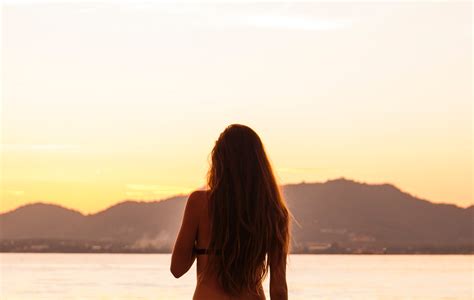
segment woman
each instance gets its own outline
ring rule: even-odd
[[[177,279],[188,271],[197,256],[197,284],[193,299],[265,299],[262,282],[270,271],[270,299],[287,299],[286,262],[289,246],[289,212],[281,195],[270,164],[261,141],[257,134],[247,126],[235,124],[229,126],[221,133],[212,151],[212,160],[208,175],[208,191],[194,191],[187,200],[182,223],[172,254],[171,272]]]

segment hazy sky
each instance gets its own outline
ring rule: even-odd
[[[471,3],[301,3],[194,4],[186,3],[121,1],[50,3],[46,1],[7,1],[2,12],[2,162],[1,212],[27,203],[41,201],[60,204],[87,213],[95,212],[125,199],[150,200],[188,192],[204,185],[209,154],[219,133],[230,123],[243,123],[252,127],[261,135],[281,183],[322,181],[342,177],[370,183],[391,183],[416,196],[436,202],[446,202],[466,206],[473,203],[472,180],[472,20]]]

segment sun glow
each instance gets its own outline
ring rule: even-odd
[[[67,4],[17,4],[9,2],[3,6],[2,71],[2,179],[0,211],[6,211],[27,203],[41,201],[56,203],[88,213],[98,211],[125,199],[155,200],[186,193],[204,186],[210,152],[220,132],[230,123],[243,123],[255,129],[264,141],[281,183],[321,181],[342,177],[373,183],[389,182],[414,195],[436,202],[446,202],[466,206],[472,204],[472,36],[470,4],[425,3],[345,4],[313,3],[285,4],[281,3],[205,4],[150,2],[141,6],[130,1],[91,3],[74,1]]]

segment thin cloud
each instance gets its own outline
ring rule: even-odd
[[[248,16],[243,19],[246,24],[252,26],[262,28],[277,29],[300,30],[316,31],[327,30],[333,30],[342,29],[351,26],[352,22],[347,20],[320,19],[286,15],[262,15],[260,16]]]
[[[67,0],[66,3],[71,4],[84,4],[88,5],[77,8],[84,13],[103,11],[107,11],[107,6],[103,7],[100,4],[120,4],[121,8],[132,11],[137,9],[141,10],[158,9],[159,13],[164,13],[169,16],[175,16],[178,21],[181,17],[187,18],[174,25],[187,27],[191,24],[193,27],[218,28],[235,28],[248,27],[266,29],[321,31],[342,29],[352,25],[352,21],[344,19],[318,18],[311,17],[291,12],[292,8],[298,6],[291,3],[272,4],[266,12],[262,13],[256,14],[257,2],[251,2],[254,6],[243,5],[231,6],[221,5],[226,2],[219,1],[213,2],[206,1],[206,5],[198,5],[201,1],[173,1],[161,0],[147,1],[115,0],[105,0],[93,2],[89,2],[81,0]],[[54,1],[42,0],[16,0],[11,2],[7,0],[6,4],[37,4],[54,3]]]
[[[70,144],[1,144],[0,146],[0,150],[3,152],[14,152],[18,151],[20,152],[27,151],[27,152],[31,151],[35,152],[36,151],[54,151],[75,150],[79,148],[79,146],[78,145]]]
[[[300,173],[315,173],[323,171],[323,169],[321,168],[313,168],[307,167],[309,168],[286,168],[282,167],[284,168],[277,168],[277,170],[278,172],[287,173],[302,174]]]
[[[293,174],[321,174],[330,172],[333,173],[338,174],[342,174],[346,173],[352,169],[346,168],[347,169],[342,169],[330,167],[279,167],[281,168],[276,168],[277,171],[282,173]]]
[[[24,195],[25,193],[24,191],[20,190],[8,190],[7,193],[13,196],[20,197]]]
[[[178,194],[183,194],[191,192],[193,188],[178,186],[161,185],[145,184],[126,184],[127,191],[125,192],[127,196],[138,197],[153,197],[165,195]]]

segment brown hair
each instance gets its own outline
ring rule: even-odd
[[[271,166],[263,145],[258,135],[249,127],[238,124],[234,124],[227,127],[220,135],[212,151],[212,162],[208,173],[209,199],[209,215],[211,222],[211,236],[209,248],[219,251],[219,255],[210,255],[207,271],[212,270],[224,290],[230,294],[237,295],[245,291],[260,293],[258,288],[268,273],[271,258],[285,263],[289,249],[289,212],[280,191]]]

